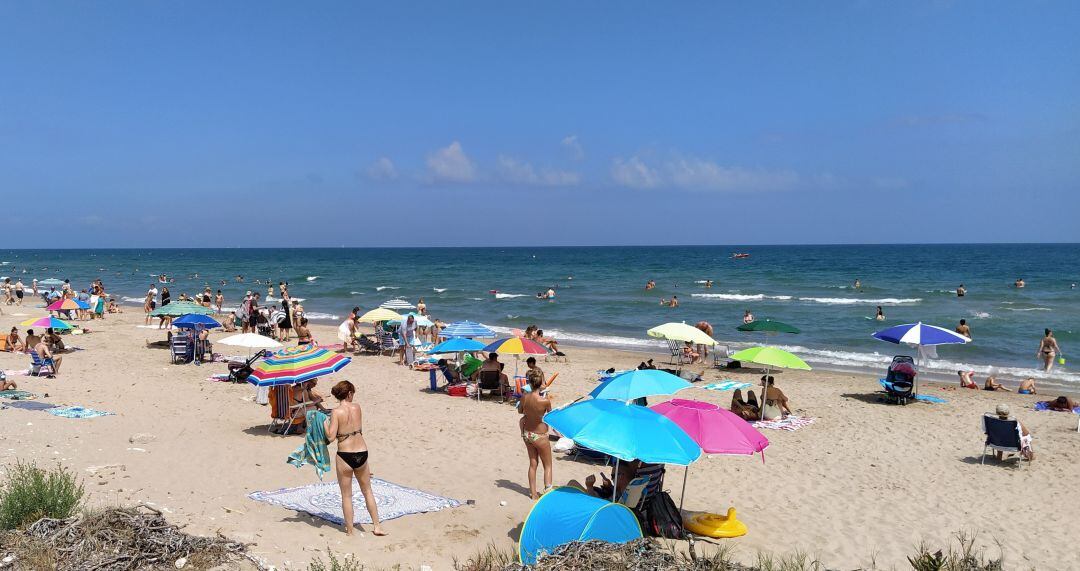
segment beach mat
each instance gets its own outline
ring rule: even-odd
[[[724,392],[722,391],[731,391],[745,389],[753,386],[749,383],[746,383],[729,380],[703,385],[701,388],[709,390]]]
[[[88,418],[92,418],[112,415],[113,413],[90,409],[79,406],[69,406],[65,407],[56,407],[47,409],[46,412],[58,417],[75,419]]]
[[[15,408],[34,411],[49,410],[57,407],[57,405],[53,404],[36,401],[15,401],[4,404],[10,408]]]
[[[1034,409],[1036,411],[1051,411],[1049,401],[1040,401],[1035,404]],[[1076,407],[1071,411],[1075,414],[1080,414],[1080,407]],[[1065,412],[1063,411],[1054,411],[1057,412]]]
[[[207,381],[218,382],[224,382],[229,380],[229,374],[225,373],[215,374],[210,376],[206,379]]]
[[[249,498],[292,510],[305,512],[311,515],[340,525],[344,523],[339,487],[336,482],[326,482],[306,486],[282,489],[274,491],[259,491],[249,494]],[[380,520],[386,521],[413,514],[438,511],[459,506],[460,501],[401,486],[376,478],[371,478],[372,491],[376,499]],[[354,479],[353,489],[354,524],[372,524],[358,483]]]
[[[19,401],[22,400],[29,400],[36,399],[37,395],[28,391],[16,390],[6,390],[0,391],[0,398]]]
[[[788,417],[781,419],[756,421],[752,423],[752,427],[760,429],[768,429],[788,431],[795,431],[810,425],[815,421],[815,418],[809,417],[788,416]]]
[[[924,394],[913,395],[914,399],[919,401],[924,402],[939,404],[944,404],[948,401],[942,398],[930,395]]]
[[[6,377],[25,376],[30,376],[29,370],[4,370],[4,374]]]

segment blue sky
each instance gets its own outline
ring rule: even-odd
[[[5,199],[0,226],[13,247],[124,246],[491,245],[1080,241],[1080,43],[1078,2],[831,2],[813,3],[505,2],[192,2],[7,2],[0,5],[0,181]],[[64,219],[67,232],[40,233],[36,217]],[[196,212],[205,225],[195,233],[174,214]]]

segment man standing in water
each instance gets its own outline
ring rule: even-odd
[[[965,284],[960,284],[958,288],[957,286],[956,293],[957,297],[964,297],[966,294],[966,289],[964,285]]]
[[[959,324],[956,328],[955,332],[971,339],[971,333],[970,328],[967,324],[965,319],[960,319]]]

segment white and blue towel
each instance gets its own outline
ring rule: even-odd
[[[746,383],[729,380],[719,382],[701,386],[701,388],[709,390],[718,391],[731,391],[748,388],[752,386],[750,383]]]
[[[311,515],[340,525],[344,523],[340,490],[337,482],[326,482],[306,486],[282,489],[274,491],[259,491],[249,494],[249,498],[297,511],[305,512]],[[412,514],[432,512],[459,506],[460,501],[401,486],[376,478],[371,478],[372,492],[376,500],[380,520],[385,521]],[[358,483],[354,480],[352,489],[353,493],[354,524],[372,524],[365,501]]]
[[[66,407],[56,407],[47,409],[46,412],[57,417],[78,419],[81,418],[92,418],[112,415],[113,413],[95,410],[78,406],[70,406]]]

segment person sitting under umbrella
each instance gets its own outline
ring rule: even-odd
[[[790,408],[788,399],[784,393],[774,385],[774,377],[770,375],[761,378],[763,389],[764,399],[764,420],[772,420],[781,418],[792,413]]]
[[[665,470],[664,464],[653,464],[634,460],[632,461],[621,461],[612,465],[611,478],[601,472],[602,483],[597,487],[596,482],[596,475],[590,475],[586,477],[584,486],[575,480],[570,480],[567,485],[581,490],[593,496],[606,499],[619,498],[631,482],[636,478],[642,476],[649,476],[649,482],[645,487],[650,491],[658,489],[662,480]],[[627,506],[633,508],[638,506]]]
[[[491,352],[475,374],[476,378],[478,378],[481,371],[498,371],[500,375],[500,383],[502,392],[505,394],[510,392],[510,385],[507,375],[502,372],[505,364],[498,362],[498,354],[495,352]]]
[[[65,346],[63,341],[53,328],[47,328],[44,340],[49,346],[52,352],[65,352]]]
[[[682,349],[684,359],[687,359],[691,365],[697,363],[701,358],[701,354],[695,350],[691,342],[687,341]]]

